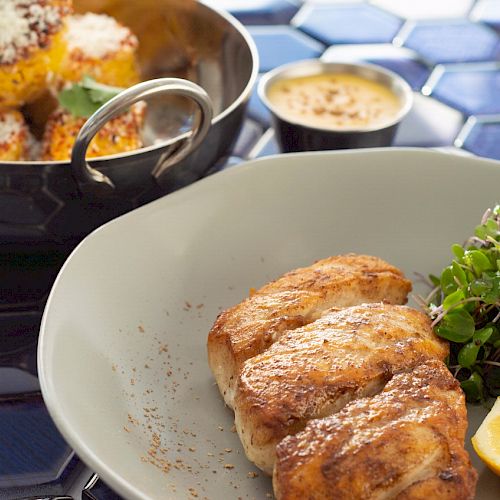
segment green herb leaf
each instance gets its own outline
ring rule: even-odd
[[[454,307],[455,306],[465,298],[464,293],[461,289],[457,289],[456,291],[447,296],[443,302],[443,306],[446,310]]]
[[[439,278],[431,280],[437,289],[427,298],[428,313],[434,322],[436,334],[450,341],[450,353],[446,362],[460,381],[469,401],[479,401],[487,397],[500,395],[500,207],[500,203],[484,214],[480,224],[474,230],[475,236],[468,239],[464,245],[453,244],[451,248],[454,257],[450,264],[444,268]]]
[[[465,251],[461,245],[457,244],[453,244],[451,248],[453,250],[452,251],[458,260],[460,261],[462,260],[465,253]]]
[[[445,295],[448,295],[452,293],[457,290],[458,286],[454,279],[453,269],[451,265],[443,270],[440,281],[440,285],[442,290]]]
[[[443,319],[437,327],[436,332],[439,336],[448,340],[460,343],[468,342],[472,338],[475,331],[475,323],[470,313],[463,309],[451,310]]]
[[[491,327],[486,327],[475,331],[473,335],[473,339],[476,344],[480,346],[484,344],[489,340],[493,333],[493,328]]]
[[[466,368],[472,367],[476,362],[478,353],[481,346],[477,345],[473,342],[471,342],[464,345],[460,350],[457,358],[460,365]]]
[[[88,118],[104,104],[112,98],[119,94],[123,89],[109,86],[98,83],[90,77],[85,76],[80,83],[73,84],[70,88],[64,90],[59,93],[58,98],[60,105],[74,116]]]
[[[480,401],[484,399],[484,384],[483,379],[479,373],[473,372],[468,379],[461,382],[461,386],[465,393],[466,397],[469,402],[476,402]]]

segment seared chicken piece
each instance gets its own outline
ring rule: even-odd
[[[349,254],[322,259],[309,267],[297,269],[266,285],[242,302],[220,314],[210,332],[208,339],[208,356],[211,369],[227,405],[233,407],[235,385],[242,365],[246,360],[263,352],[284,333],[312,322],[321,317],[324,312],[334,307],[340,308],[365,303],[382,301],[395,304],[405,304],[412,284],[404,276],[401,271],[378,258],[369,256]]]
[[[276,445],[286,436],[302,430],[310,419],[326,416],[338,411],[352,400],[379,392],[395,372],[411,368],[430,358],[444,359],[448,353],[448,344],[434,335],[427,315],[409,307],[379,303],[375,304],[365,304],[331,312],[313,323],[286,333],[265,352],[246,361],[239,378],[235,400],[235,419],[236,427],[248,458],[267,473],[272,474]]]
[[[304,431],[284,439],[277,447],[277,460],[274,471],[273,483],[276,497],[281,500],[351,500],[420,499],[465,500],[474,498],[477,475],[464,448],[464,440],[467,424],[465,401],[460,386],[442,362],[430,360],[411,371],[395,375],[380,394],[352,402],[338,413],[327,418],[309,421]]]

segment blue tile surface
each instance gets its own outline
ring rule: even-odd
[[[305,32],[329,45],[348,43],[376,43],[391,42],[403,24],[402,20],[391,14],[368,4],[358,3],[339,5],[312,4],[305,5],[293,21],[295,25]]]
[[[255,26],[250,26],[248,29],[256,44],[259,53],[260,61],[260,72],[265,72],[286,63],[302,59],[306,59],[319,57],[322,53],[324,49],[323,44],[311,38],[292,27],[286,26],[267,27]]]
[[[324,60],[363,61],[381,65],[401,75],[416,90],[414,107],[398,129],[394,146],[450,146],[454,143],[465,151],[500,160],[500,110],[500,64],[493,63],[500,60],[500,0],[477,0],[468,19],[469,1],[450,4],[450,15],[446,17],[445,6],[435,4],[434,19],[414,22],[408,19],[415,10],[424,11],[423,4],[385,1],[364,2],[299,0],[207,0],[214,6],[227,10],[247,26],[256,43],[260,57],[260,73],[266,72],[284,63],[323,56]],[[51,271],[60,266],[52,263],[37,269],[19,265],[15,277],[1,276],[8,281],[12,297],[0,297],[0,305],[14,301],[23,306],[0,320],[0,364],[9,368],[0,369],[0,394],[4,394],[0,407],[0,499],[5,487],[33,488],[31,495],[53,492],[60,494],[68,491],[62,486],[64,476],[78,460],[53,425],[40,397],[13,402],[11,394],[20,391],[38,389],[34,382],[36,349],[18,350],[18,342],[35,344],[42,304],[47,294],[46,283]],[[238,166],[247,159],[279,153],[269,113],[259,98],[255,87],[249,103],[246,121],[231,153],[213,166],[209,174]],[[101,480],[87,487],[81,496],[90,500],[116,500],[117,496]],[[58,211],[57,199],[34,200],[39,213],[25,214],[26,222],[40,223],[41,212]],[[463,127],[465,116],[484,115],[480,118],[470,127]],[[430,72],[440,63],[446,64],[444,73],[434,72],[428,81]],[[18,287],[20,277],[33,283],[28,287]],[[11,209],[14,217],[20,217],[14,198]],[[424,96],[420,91],[425,82],[424,92],[431,91],[431,97]],[[462,128],[463,141],[458,145],[457,136]],[[431,19],[426,14],[413,19]],[[491,63],[457,65],[484,61]],[[16,187],[15,177],[11,186]]]
[[[74,455],[74,453],[59,434],[46,409],[40,396],[28,397],[25,401],[11,400],[0,401],[0,489],[54,482],[59,478]]]
[[[496,0],[481,0],[477,2],[475,7],[472,13],[472,18],[479,21],[487,24],[499,31],[500,31],[500,1]]]
[[[260,98],[257,90],[260,77],[259,77],[248,104],[247,113],[249,117],[259,123],[266,128],[270,126],[271,120],[270,113]]]
[[[463,143],[463,148],[477,155],[494,159],[500,160],[500,115],[497,122],[488,123],[478,121],[473,127]]]
[[[491,61],[497,60],[500,56],[500,38],[496,32],[484,25],[464,20],[455,20],[443,22],[419,22],[415,24],[404,41],[404,45],[414,50],[431,63],[449,63]]]
[[[210,3],[217,7],[224,9],[228,11],[244,24],[253,25],[269,25],[284,24],[288,23],[297,12],[301,4],[300,0],[211,0]]]
[[[448,68],[440,78],[432,91],[433,96],[443,102],[463,112],[468,115],[479,114],[495,114],[500,113],[500,66],[489,70],[478,70],[473,67],[469,69],[453,69],[453,67]]]
[[[420,90],[426,81],[430,74],[430,70],[427,66],[420,62],[412,59],[407,59],[403,58],[399,59],[394,59],[374,58],[372,59],[367,59],[367,62],[379,65],[396,73],[402,77],[409,83],[413,90]]]
[[[418,55],[410,49],[395,46],[391,44],[374,44],[350,45],[338,45],[330,47],[322,57],[322,60],[329,62],[367,62],[379,65],[398,74],[406,80],[414,90],[420,90],[428,78],[431,72],[431,68],[419,59]]]
[[[272,155],[280,153],[279,145],[272,130],[269,130],[259,143],[258,148],[254,153],[254,158],[258,158]]]

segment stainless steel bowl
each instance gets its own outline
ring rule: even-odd
[[[243,120],[244,112],[258,73],[258,58],[255,46],[249,34],[233,17],[201,1],[143,0],[139,2],[124,0],[73,0],[77,12],[89,11],[109,14],[130,28],[139,38],[139,61],[143,80],[156,80],[130,89],[108,104],[92,117],[81,132],[73,152],[73,162],[0,162],[0,239],[3,249],[10,251],[43,248],[71,248],[93,229],[115,217],[199,179],[214,163],[226,155],[233,145]],[[84,160],[86,146],[103,122],[122,108],[142,97],[148,102],[145,131],[146,147],[135,152],[92,159],[88,167]],[[185,79],[200,85],[201,89],[177,79]],[[176,80],[165,82],[156,79],[173,76]],[[208,94],[213,110],[213,119],[210,115],[210,105],[203,90]]]
[[[399,124],[412,107],[413,99],[413,94],[410,87],[406,81],[393,72],[376,65],[365,63],[359,63],[355,64],[347,63],[324,62],[317,59],[312,59],[291,63],[278,67],[262,77],[259,83],[259,93],[260,97],[271,112],[273,123],[281,150],[285,152],[324,150],[369,147],[390,146]],[[381,125],[356,129],[337,129],[316,127],[304,124],[287,116],[279,111],[268,98],[268,89],[279,80],[325,74],[332,75],[341,73],[352,74],[381,84],[390,89],[399,100],[400,105],[398,113],[392,120]]]

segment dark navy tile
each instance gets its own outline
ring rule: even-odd
[[[428,89],[435,98],[469,115],[478,114],[495,114],[500,113],[500,65],[490,65],[487,70],[482,66],[473,65],[443,66],[444,72],[437,78],[437,82]],[[439,66],[434,72],[440,72]]]
[[[500,2],[497,0],[479,0],[475,6],[471,14],[471,19],[479,21],[485,23],[496,29],[498,31],[500,31]]]
[[[244,24],[252,25],[281,24],[287,24],[290,20],[297,12],[300,4],[300,0],[210,0],[210,4],[228,11]]]
[[[464,20],[451,20],[444,22],[431,21],[414,23],[405,28],[398,41],[417,52],[426,60],[433,64],[442,63],[477,62],[482,61],[496,61],[500,56],[500,39],[496,32],[484,25]]]
[[[430,74],[430,68],[419,59],[416,53],[412,50],[388,44],[374,44],[370,45],[340,45],[329,47],[322,57],[322,60],[332,62],[367,62],[379,65],[397,73],[407,81],[414,90],[420,90]]]
[[[36,359],[36,349],[42,313],[41,309],[36,310],[0,311],[0,368],[5,366],[21,369],[35,375],[37,374]],[[5,386],[2,378],[0,375],[0,395],[12,392],[10,391],[5,392]]]
[[[253,90],[249,103],[248,102],[247,114],[250,118],[254,120],[263,126],[267,128],[270,124],[271,116],[269,111],[260,98],[258,94],[258,85],[260,78],[259,76],[255,87]]]
[[[96,475],[93,475],[89,481],[82,492],[82,500],[122,500],[122,497],[116,493],[108,486]]]
[[[464,128],[469,129],[457,139],[456,145],[479,156],[500,160],[500,115],[495,117],[495,121],[493,121],[471,118]]]
[[[256,44],[259,53],[260,61],[260,72],[265,72],[283,64],[299,60],[319,57],[324,52],[324,46],[319,42],[313,39],[293,28],[288,26],[277,26],[273,27],[257,26],[251,26],[248,29]]]
[[[66,471],[66,467],[71,465],[74,454],[55,427],[44,405],[40,395],[33,395],[22,399],[10,398],[0,399],[0,490],[55,482],[62,478]]]
[[[0,395],[10,395],[34,392],[40,391],[40,386],[37,377],[30,373],[18,368],[10,367],[0,367]]]
[[[380,43],[391,42],[402,26],[403,21],[399,18],[374,6],[365,3],[337,4],[327,5],[310,3],[304,6],[292,21],[293,24],[305,32],[329,45],[348,43]]]

